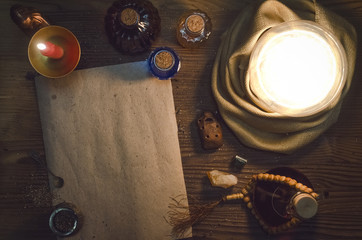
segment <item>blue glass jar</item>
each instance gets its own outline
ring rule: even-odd
[[[165,80],[170,78],[174,76],[179,70],[181,66],[181,62],[179,57],[174,50],[168,47],[161,47],[156,49],[155,49],[150,55],[148,59],[148,65],[151,72],[154,76],[161,80]]]

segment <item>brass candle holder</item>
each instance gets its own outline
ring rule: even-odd
[[[49,26],[42,28],[34,34],[28,46],[28,57],[31,64],[36,71],[42,75],[51,78],[57,78],[62,77],[70,73],[75,69],[79,62],[81,53],[81,49],[79,43],[77,39],[72,32],[63,27],[53,25],[49,25]],[[39,48],[39,44],[43,44],[49,42],[61,48],[64,52],[62,56],[58,58],[53,57],[44,55]]]
[[[10,10],[10,15],[12,19],[27,35],[32,36],[28,46],[28,57],[31,64],[38,73],[46,77],[53,78],[57,78],[62,77],[70,73],[75,69],[79,62],[81,54],[80,44],[74,34],[66,28],[49,24],[47,20],[46,21],[36,8],[26,7],[19,5],[13,5]]]

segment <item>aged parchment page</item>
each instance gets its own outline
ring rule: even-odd
[[[76,71],[61,79],[49,79],[42,77],[36,78],[36,85],[48,167],[57,175],[64,178],[65,184],[62,189],[53,189],[54,193],[58,194],[62,200],[75,204],[84,215],[84,222],[80,231],[68,239],[141,239],[170,239],[171,227],[166,221],[170,198],[186,193],[179,146],[171,82],[159,80],[149,75],[145,61],[125,64],[81,70]]]

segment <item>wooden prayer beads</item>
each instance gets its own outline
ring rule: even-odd
[[[251,211],[251,212],[256,218],[263,229],[270,234],[275,234],[284,231],[293,227],[302,221],[296,217],[292,217],[289,221],[278,226],[271,226],[266,223],[258,214],[255,210],[252,202],[251,201],[251,194],[254,190],[256,182],[259,181],[271,182],[280,183],[289,186],[290,188],[294,188],[297,192],[310,194],[314,199],[318,199],[318,194],[313,191],[313,189],[301,183],[298,183],[296,180],[289,177],[277,175],[266,173],[261,173],[257,175],[254,175],[246,186],[242,189],[240,193],[237,193],[225,196],[222,201],[227,201],[241,199]]]

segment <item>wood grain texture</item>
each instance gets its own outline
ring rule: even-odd
[[[0,239],[52,239],[52,234],[48,226],[48,219],[51,209],[51,201],[47,172],[45,168],[35,163],[29,156],[28,152],[24,151],[7,151],[0,153],[0,217],[1,221],[0,234]]]
[[[323,196],[318,214],[313,220],[303,223],[297,228],[276,236],[268,236],[262,231],[257,222],[241,203],[228,203],[216,208],[204,221],[194,227],[194,239],[249,239],[253,240],[266,239],[295,239],[299,240],[324,239],[362,239],[362,94],[362,49],[358,48],[355,74],[350,92],[345,100],[339,120],[334,126],[313,143],[292,155],[284,155],[254,150],[241,145],[226,125],[222,122],[225,143],[223,147],[216,151],[206,151],[201,148],[195,120],[205,110],[217,111],[210,89],[211,71],[221,35],[233,21],[239,12],[249,1],[232,0],[224,1],[218,0],[202,1],[182,0],[153,0],[154,5],[159,9],[162,23],[161,34],[153,47],[166,45],[175,49],[182,59],[182,68],[172,81],[176,113],[179,130],[179,139],[186,185],[191,204],[197,201],[213,201],[223,194],[240,191],[252,175],[279,166],[287,166],[297,168],[308,176],[316,188]],[[116,64],[147,59],[148,53],[133,57],[121,55],[109,44],[104,31],[103,20],[106,10],[113,1],[82,0],[78,1],[66,0],[47,1],[43,0],[16,1],[4,0],[0,2],[0,27],[3,32],[0,47],[0,223],[0,239],[12,240],[19,239],[53,239],[47,227],[47,219],[50,209],[48,200],[37,206],[25,191],[35,186],[47,189],[47,172],[27,157],[28,152],[33,149],[43,152],[42,132],[32,76],[34,72],[27,59],[27,44],[29,40],[15,25],[9,17],[10,5],[17,3],[37,7],[48,17],[51,23],[67,27],[78,37],[82,48],[82,56],[78,69]],[[208,42],[202,48],[193,50],[184,49],[177,44],[175,33],[175,26],[178,18],[186,9],[199,8],[207,12],[213,22],[213,32]],[[362,2],[358,0],[319,0],[321,4],[343,16],[354,25],[359,36],[362,36]],[[229,191],[211,187],[205,172],[213,169],[233,172],[239,179],[238,185]],[[236,171],[232,168],[231,159],[237,154],[249,160],[241,172]]]

